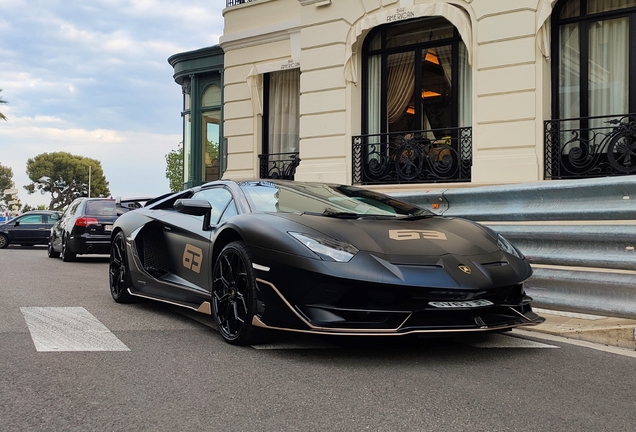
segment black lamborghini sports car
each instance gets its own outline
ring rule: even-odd
[[[122,214],[113,226],[110,255],[109,276],[111,294],[116,302],[130,302],[139,297],[169,303],[213,315],[223,339],[235,345],[255,344],[268,340],[274,329],[328,335],[380,336],[473,331],[504,331],[514,327],[541,323],[544,319],[533,312],[523,284],[533,274],[530,265],[516,247],[488,228],[467,220],[438,216],[428,211],[375,192],[353,186],[277,180],[256,180],[240,182],[218,181],[152,200],[140,209]]]

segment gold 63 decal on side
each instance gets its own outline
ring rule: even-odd
[[[202,250],[199,248],[189,244],[186,244],[183,255],[183,266],[188,269],[192,270],[194,272],[199,273],[201,269],[202,254]]]
[[[445,234],[441,232],[430,230],[389,230],[389,238],[395,240],[417,240],[421,239],[436,240],[448,240]]]

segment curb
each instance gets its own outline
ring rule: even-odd
[[[534,308],[534,312],[547,319],[544,323],[534,326],[524,327],[524,330],[548,334],[573,339],[622,348],[636,350],[636,320],[565,312]]]

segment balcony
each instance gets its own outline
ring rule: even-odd
[[[255,0],[226,0],[226,7],[230,7],[242,4],[247,3],[254,1]]]
[[[294,180],[294,176],[296,169],[300,162],[299,153],[297,152],[293,152],[291,153],[285,153],[263,154],[259,155],[260,165],[260,178],[277,179]]]
[[[472,127],[418,131],[354,136],[352,150],[352,180],[354,184],[392,184],[454,182],[470,182],[472,163]]]
[[[636,174],[636,114],[548,120],[544,122],[545,167],[544,176],[545,180],[562,179],[574,179],[625,175]]]

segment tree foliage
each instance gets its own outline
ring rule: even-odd
[[[170,192],[176,192],[182,190],[184,181],[183,168],[183,150],[181,144],[176,149],[172,150],[167,154],[165,156],[167,165],[166,172],[166,177],[169,181]]]
[[[0,104],[6,104],[9,103],[5,100],[0,96]],[[0,119],[4,120],[6,121],[7,119],[5,115],[0,112]],[[0,89],[0,92],[2,92],[2,89]]]
[[[38,190],[43,195],[49,193],[51,194],[50,210],[60,210],[69,204],[76,198],[89,195],[89,170],[90,172],[90,197],[105,197],[110,195],[110,191],[100,163],[97,160],[64,152],[54,152],[52,153],[44,153],[27,160],[27,175],[32,182],[24,187],[31,194]]]
[[[4,195],[4,190],[11,188],[13,184],[12,177],[13,177],[13,173],[11,168],[0,164],[0,210],[5,210],[9,207],[7,202],[13,198]]]

